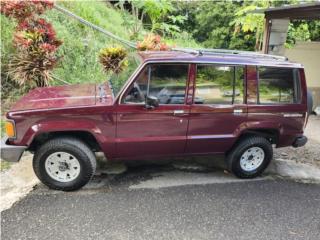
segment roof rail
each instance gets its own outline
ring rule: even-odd
[[[199,50],[190,48],[172,48],[173,51],[178,51],[191,54],[198,55],[202,55],[202,54]]]
[[[270,58],[278,60],[284,60],[284,61],[288,60],[286,57],[282,56],[272,55],[268,54],[264,54],[255,52],[247,51],[234,50],[222,49],[200,49],[182,48],[176,48],[172,50],[179,51],[200,55],[205,55],[203,54],[210,55],[219,55],[223,54],[230,55],[236,55],[247,56],[263,58]]]
[[[271,58],[279,60],[287,60],[287,58],[283,56],[272,55],[249,51],[234,50],[222,49],[198,49],[200,52],[208,54],[227,54],[236,55],[249,56],[253,56],[265,58]]]

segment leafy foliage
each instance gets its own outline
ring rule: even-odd
[[[308,22],[308,26],[310,34],[310,40],[313,41],[320,41],[320,21],[318,20],[313,20],[315,21],[310,21]]]
[[[165,51],[170,49],[170,48],[166,43],[162,42],[161,43],[161,38],[159,35],[149,34],[147,35],[146,35],[143,41],[139,42],[138,41],[137,48],[138,50],[143,51],[151,50],[156,51]]]
[[[162,23],[165,16],[173,10],[173,6],[171,2],[166,0],[158,1],[151,0],[148,0],[144,1],[140,1],[140,7],[149,17],[151,21],[151,32],[155,32],[157,30],[163,30],[163,28]]]
[[[187,18],[183,24],[178,24],[181,29],[187,29],[199,43],[205,47],[210,48],[236,49],[243,50],[257,50],[261,49],[262,38],[263,34],[264,18],[263,14],[258,14],[250,13],[250,11],[259,8],[263,8],[280,6],[286,4],[297,4],[299,0],[287,0],[283,1],[271,0],[251,1],[247,0],[241,1],[232,1],[222,0],[220,1],[201,1],[175,2],[175,14],[187,15]],[[311,41],[319,41],[320,37],[320,20],[306,21],[294,21],[289,29],[288,36],[288,46],[299,40],[308,39],[309,35]],[[304,24],[307,25],[308,31],[305,26],[299,26]]]
[[[295,20],[297,21],[292,21],[289,25],[288,34],[287,36],[286,47],[289,48],[293,47],[297,42],[302,41],[320,41],[320,21],[309,21],[301,20],[299,21]]]
[[[263,27],[264,29],[264,16],[261,14],[250,13],[250,11],[256,10],[258,4],[259,6],[264,8],[268,7],[268,2],[262,1],[258,3],[257,4],[257,5],[251,5],[242,7],[237,11],[235,15],[236,17],[230,24],[235,26],[235,33],[239,33],[241,30],[245,33],[255,33],[255,50],[258,51],[262,49]]]
[[[244,50],[252,49],[252,43],[254,40],[251,35],[241,32],[235,32],[232,22],[235,18],[235,14],[241,5],[241,3],[228,1],[210,2],[205,1],[200,3],[196,9],[196,12],[194,16],[194,21],[195,25],[193,35],[196,39],[206,47],[211,48],[222,48],[226,49],[231,48],[238,49],[246,49]]]
[[[47,22],[42,17],[38,19],[33,19],[24,21],[20,23],[17,27],[17,31],[14,35],[14,44],[19,48],[26,50],[31,54],[38,54],[39,52],[44,53],[46,52],[51,53],[56,51],[57,47],[59,47],[62,43],[61,41],[56,39],[56,34],[51,24]]]
[[[102,65],[103,65],[104,71],[108,73],[113,72],[117,74],[118,74],[125,69],[124,68],[128,65],[127,59],[126,61],[127,53],[126,49],[120,46],[115,46],[111,47],[107,47],[101,50],[99,54],[99,60]]]
[[[121,0],[115,5],[119,7],[121,11],[120,12],[123,19],[123,21],[122,25],[126,27],[129,31],[129,33],[130,39],[135,40],[133,39],[138,39],[141,32],[145,32],[143,26],[143,21],[145,16],[145,12],[140,12],[141,5],[140,1],[130,1],[131,5],[130,11],[131,14],[127,14],[129,13],[129,11],[127,11],[125,7],[126,2],[125,0]]]
[[[56,39],[56,34],[51,24],[46,22],[46,20],[38,17],[34,14],[41,14],[47,9],[52,7],[54,3],[47,1],[16,1],[12,2],[2,2],[2,13],[7,16],[15,19],[18,23],[14,36],[13,43],[17,50],[15,54],[11,56],[11,59],[8,65],[8,75],[20,85],[26,86],[28,88],[47,86],[52,79],[51,72],[56,64],[58,59],[56,55],[57,48],[61,45],[62,42]]]
[[[133,17],[131,19],[125,18],[125,21],[128,22],[132,32],[135,34],[135,37],[139,37],[137,33],[138,29],[142,30],[143,26],[149,29],[153,33],[160,34],[164,36],[166,35],[173,36],[178,34],[181,30],[178,24],[182,23],[186,20],[186,16],[176,14],[175,16],[171,14],[175,9],[173,2],[168,0],[155,0],[135,1],[131,0],[127,1],[122,0],[117,4],[123,12],[125,11],[124,4],[128,2],[131,6],[130,12]],[[132,19],[136,20],[135,22],[132,22]]]
[[[24,0],[26,1],[18,0],[14,0],[12,1],[1,1],[0,6],[0,12],[6,16],[15,19],[19,22],[25,21],[26,19],[31,18],[35,15],[39,15],[43,13],[48,9],[51,9],[53,6],[53,2],[48,0]]]

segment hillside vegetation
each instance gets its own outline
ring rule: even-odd
[[[98,51],[108,45],[117,44],[119,43],[109,38],[105,35],[84,25],[76,20],[54,9],[46,12],[42,17],[52,23],[57,33],[57,38],[63,41],[58,53],[61,57],[59,66],[53,72],[56,79],[52,84],[64,84],[63,81],[74,84],[76,83],[101,82],[105,80],[105,75],[98,60]],[[121,12],[110,4],[105,2],[89,1],[82,2],[78,1],[76,2],[58,2],[58,4],[74,13],[114,34],[123,38],[129,40],[128,30],[123,21],[123,12]],[[7,63],[11,55],[14,51],[12,44],[12,35],[15,24],[10,20],[2,15],[0,15],[2,32],[1,43],[2,63]],[[196,46],[195,41],[187,41],[180,37],[181,40],[167,39],[168,43],[187,46]],[[128,13],[127,18],[131,17]],[[7,77],[3,75],[4,79]]]

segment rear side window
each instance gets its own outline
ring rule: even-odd
[[[299,74],[298,69],[283,68],[263,67],[258,67],[259,85],[259,104],[273,104],[282,103],[286,104],[295,103],[299,102],[299,95],[300,87]]]
[[[197,65],[196,87],[194,103],[197,104],[239,104],[243,103],[244,71],[244,67],[240,66],[219,65],[215,65]]]

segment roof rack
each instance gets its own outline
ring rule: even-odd
[[[224,49],[201,49],[181,48],[175,48],[172,50],[176,51],[180,51],[192,54],[200,55],[200,56],[205,54],[208,55],[219,55],[223,54],[228,55],[235,55],[248,56],[262,58],[266,58],[287,61],[285,60],[289,60],[286,57],[282,56],[272,55],[268,54],[264,54],[255,52],[247,51],[232,50]]]
[[[191,54],[198,55],[203,55],[198,51],[200,50],[189,48],[172,48],[173,51],[178,51]]]

